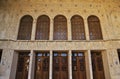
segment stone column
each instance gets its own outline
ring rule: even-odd
[[[86,73],[87,79],[93,79],[93,74],[92,67],[91,54],[90,50],[89,50],[85,52],[85,56],[86,64]]]
[[[31,40],[35,40],[36,27],[37,22],[35,18],[33,21],[32,30],[31,36]]]
[[[50,61],[49,68],[49,79],[52,79],[52,69],[53,63],[52,65],[53,57],[53,51],[50,51],[50,59],[49,63]]]
[[[84,21],[85,32],[86,40],[89,40],[89,30],[88,25],[87,18],[85,18]]]
[[[67,26],[68,36],[68,40],[72,40],[71,27],[71,22],[69,18],[67,20]]]
[[[53,31],[54,33],[53,28],[53,19],[51,19],[50,22],[50,29],[49,40],[53,40]]]
[[[28,73],[28,79],[34,79],[34,72],[35,60],[35,52],[34,54],[33,50],[31,50],[30,55],[29,70]]]
[[[68,70],[69,74],[68,72],[69,79],[72,79],[72,57],[71,59],[72,54],[71,50],[69,50],[68,57]]]

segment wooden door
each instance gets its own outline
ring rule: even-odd
[[[16,79],[28,79],[28,75],[29,67],[29,62],[30,60],[29,53],[25,53],[27,52],[23,53],[19,53],[18,60],[17,70],[16,75]]]
[[[53,79],[68,79],[68,56],[67,52],[54,52],[53,55]]]
[[[73,52],[72,55],[72,75],[73,79],[86,79],[86,72],[85,61],[85,57],[83,52]]]
[[[36,60],[35,73],[35,79],[49,79],[49,53],[47,52],[39,52],[41,53],[36,53]]]
[[[104,72],[103,63],[102,59],[102,55],[101,52],[91,52],[92,59],[91,57],[92,61],[92,65],[93,75],[93,79],[105,79]]]

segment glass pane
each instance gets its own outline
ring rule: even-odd
[[[82,53],[78,53],[78,56],[84,56],[84,54]]]
[[[42,56],[42,53],[38,53],[37,56]]]
[[[54,53],[54,56],[58,56],[58,53]]]
[[[72,56],[77,56],[77,53],[73,53]]]
[[[74,57],[72,59],[73,63],[75,61],[77,61],[77,59],[78,58]]]
[[[44,53],[43,56],[49,56],[49,53]]]
[[[62,53],[61,56],[67,56],[67,54],[66,53]]]

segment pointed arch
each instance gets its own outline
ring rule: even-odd
[[[20,40],[30,40],[31,38],[32,28],[33,20],[32,16],[28,15],[26,15],[22,17],[20,21],[19,30],[17,39]]]
[[[72,36],[72,40],[85,40],[86,39],[85,34],[84,22],[82,17],[78,15],[73,15],[75,16],[72,16],[71,20],[71,24]]]
[[[42,15],[38,17],[37,21],[36,34],[35,39],[38,40],[49,40],[49,36],[50,28],[50,18],[46,15]]]
[[[55,40],[67,40],[68,39],[67,34],[67,20],[65,16],[61,15],[57,15],[54,19],[54,31],[53,35],[54,33],[53,38]]]
[[[99,40],[103,39],[102,34],[100,23],[100,21],[98,17],[93,15],[89,16],[87,20],[88,20],[88,22],[89,34],[90,40]]]

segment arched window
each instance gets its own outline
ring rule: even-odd
[[[18,34],[18,38],[16,39],[21,40],[30,40],[31,38],[32,26],[33,22],[33,18],[29,15],[26,15],[22,17],[20,21],[19,31]]]
[[[89,32],[90,40],[99,40],[103,39],[101,29],[99,18],[93,15],[88,17],[88,22]]]
[[[62,15],[59,15],[55,17],[54,20],[54,38],[52,39],[57,40],[67,40],[67,21],[66,17]]]
[[[49,36],[50,24],[50,20],[48,16],[44,15],[43,15],[39,17],[38,17],[37,21],[36,34],[35,39],[38,40],[49,40]]]
[[[82,17],[78,15],[74,15],[71,19],[71,24],[72,36],[72,40],[85,40],[85,38],[86,40],[85,35],[84,22]]]

